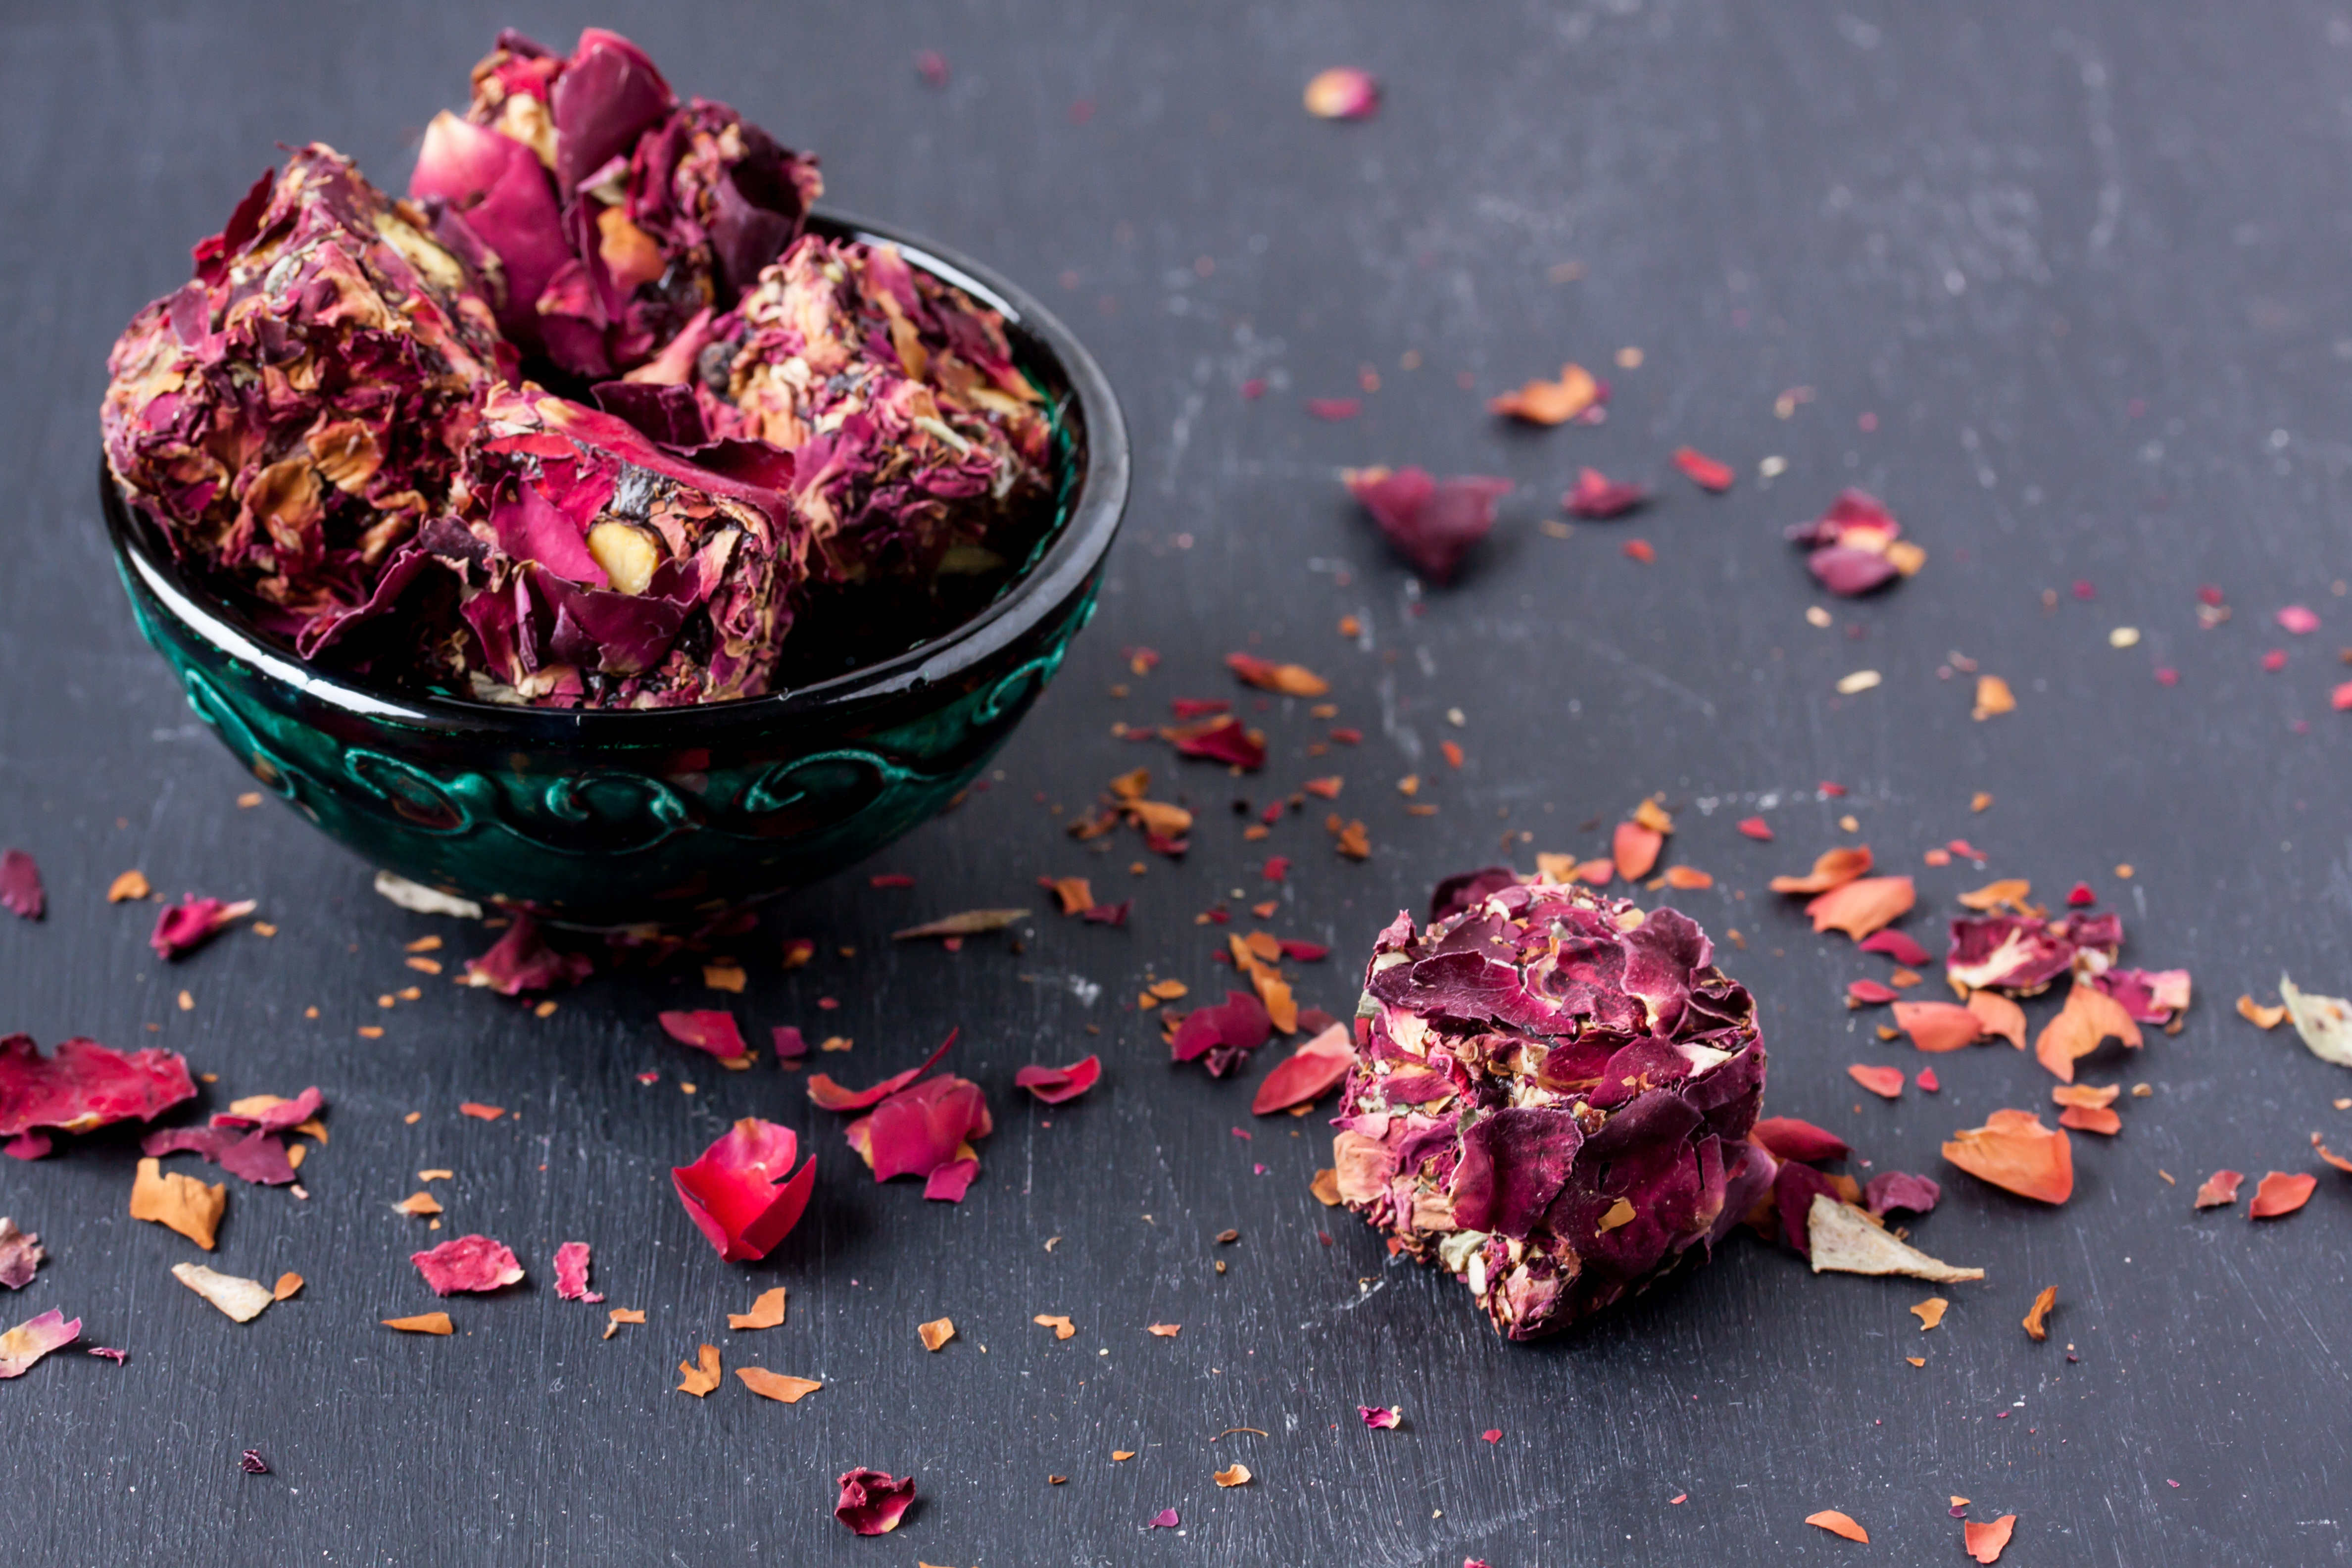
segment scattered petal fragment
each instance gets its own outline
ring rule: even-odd
[[[1730,488],[1736,477],[1731,468],[1685,446],[1676,449],[1672,456],[1675,466],[1701,488],[1714,493],[1722,493]]]
[[[735,1370],[738,1377],[754,1394],[790,1405],[824,1387],[822,1382],[778,1373],[760,1367],[740,1367]]]
[[[2048,1336],[2047,1319],[2056,1304],[2057,1293],[2053,1285],[2042,1289],[2036,1296],[2022,1321],[2022,1326],[2029,1338],[2038,1342],[2046,1341]]]
[[[2201,1184],[2196,1195],[2194,1206],[2199,1209],[2231,1205],[2236,1201],[2244,1175],[2235,1170],[2221,1169],[2214,1173]]]
[[[1964,1550],[1979,1564],[1990,1564],[1995,1563],[2010,1542],[2018,1516],[2011,1514],[2001,1516],[1990,1523],[1969,1521],[1964,1521]]]
[[[207,1184],[179,1173],[163,1173],[157,1158],[151,1156],[139,1160],[129,1207],[130,1217],[159,1223],[184,1236],[208,1252],[214,1249],[215,1234],[226,1207],[226,1186],[221,1184]]]
[[[1837,929],[1859,940],[1877,931],[1909,910],[1916,901],[1913,879],[1904,877],[1867,878],[1845,883],[1811,900],[1805,907],[1817,933]]]
[[[29,1282],[46,1255],[37,1235],[21,1231],[9,1217],[0,1215],[0,1288],[20,1289]]]
[[[2073,1175],[2070,1142],[2064,1131],[2044,1126],[2033,1112],[2004,1108],[1991,1112],[1985,1126],[1959,1131],[1940,1149],[1945,1159],[1979,1178],[2018,1194],[2053,1205],[2063,1204],[2072,1195]]]
[[[1937,1296],[1931,1297],[1911,1307],[1907,1310],[1920,1319],[1922,1332],[1932,1330],[1940,1324],[1950,1303],[1947,1299]]]
[[[2301,991],[2283,973],[2280,983],[2280,994],[2300,1037],[2315,1056],[2333,1064],[2352,1068],[2352,1003],[2341,998]],[[0,1131],[7,1131],[5,1124],[0,1124]]]
[[[26,1321],[0,1334],[0,1380],[18,1377],[48,1353],[71,1343],[80,1337],[81,1319],[65,1320],[61,1311],[52,1309]]]
[[[40,920],[45,909],[45,893],[37,864],[29,853],[13,847],[0,853],[0,906],[27,920]]]
[[[915,1497],[916,1484],[912,1476],[901,1479],[878,1470],[860,1467],[838,1477],[840,1494],[835,1511],[836,1517],[856,1534],[870,1536],[887,1533],[896,1529]]]
[[[1401,1425],[1401,1406],[1379,1407],[1359,1405],[1359,1414],[1365,1426],[1371,1429],[1393,1429]]]
[[[1235,1461],[1224,1469],[1213,1473],[1213,1480],[1221,1488],[1233,1488],[1245,1485],[1253,1479],[1252,1473],[1245,1465]]]
[[[721,1357],[717,1347],[705,1343],[698,1347],[696,1361],[677,1363],[682,1381],[677,1389],[701,1399],[719,1386],[721,1379]]]
[[[1869,1537],[1864,1528],[1845,1513],[1835,1510],[1821,1510],[1806,1517],[1804,1522],[1813,1525],[1849,1540],[1867,1544]]]
[[[2306,1204],[2316,1187],[2316,1178],[2309,1173],[2290,1173],[2273,1171],[2264,1175],[2248,1209],[2249,1219],[2259,1219],[2282,1216],[2296,1212]]]
[[[1288,1058],[1277,1065],[1259,1086],[1252,1103],[1253,1113],[1263,1116],[1316,1102],[1344,1080],[1353,1061],[1353,1040],[1348,1024],[1335,1023],[1305,1043]]]
[[[173,1275],[234,1321],[242,1323],[251,1321],[278,1299],[271,1288],[257,1280],[224,1274],[189,1261],[173,1265]]]
[[[1308,112],[1318,118],[1349,120],[1369,118],[1376,112],[1381,94],[1376,79],[1358,68],[1336,67],[1322,71],[1310,79],[1304,91],[1304,103]]]
[[[1351,494],[1366,508],[1393,548],[1419,571],[1440,584],[1451,582],[1469,551],[1492,530],[1496,503],[1514,488],[1510,479],[1466,475],[1438,481],[1425,470],[1412,466],[1397,471],[1377,468],[1347,470],[1342,477]],[[1321,695],[1319,689],[1295,695]]]
[[[918,1324],[919,1335],[927,1351],[936,1352],[956,1336],[955,1325],[950,1317],[941,1318]]]
[[[1489,400],[1489,412],[1544,426],[1557,426],[1574,418],[1591,409],[1601,395],[1601,385],[1580,366],[1572,363],[1563,365],[1559,380],[1552,382],[1536,380]]]
[[[1903,1275],[1940,1283],[1981,1279],[1984,1270],[1950,1265],[1916,1249],[1897,1238],[1863,1209],[1823,1192],[1813,1193],[1807,1218],[1807,1232],[1812,1272],[1832,1271],[1868,1275]]]
[[[1895,1067],[1855,1064],[1848,1068],[1849,1075],[1855,1082],[1873,1093],[1890,1100],[1899,1098],[1906,1081],[1904,1071]]]
[[[760,1293],[750,1311],[743,1313],[729,1313],[729,1329],[735,1331],[761,1330],[779,1326],[785,1321],[787,1303],[787,1288],[780,1286]]]
[[[149,1120],[196,1093],[183,1057],[152,1047],[125,1054],[80,1037],[67,1039],[51,1057],[43,1058],[30,1037],[17,1033],[0,1039],[0,1138],[16,1138],[47,1129],[79,1133],[121,1120]]]
[[[1042,1102],[1051,1105],[1065,1103],[1089,1090],[1100,1079],[1101,1065],[1097,1055],[1092,1055],[1062,1068],[1039,1065],[1025,1066],[1016,1071],[1014,1082]]]
[[[470,1234],[411,1255],[411,1260],[436,1296],[446,1296],[457,1291],[488,1293],[521,1281],[525,1272],[511,1248],[484,1235]]]
[[[414,1316],[383,1320],[382,1325],[404,1331],[447,1337],[454,1332],[454,1325],[446,1311],[434,1311]]]
[[[602,1293],[589,1291],[587,1288],[592,1260],[592,1250],[588,1242],[568,1241],[559,1246],[554,1256],[557,1294],[563,1300],[596,1303],[604,1300]]]

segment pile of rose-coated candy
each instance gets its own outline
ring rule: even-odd
[[[183,569],[310,658],[331,647],[351,668],[478,700],[559,707],[657,707],[752,696],[771,689],[782,640],[815,595],[1002,570],[1007,532],[1048,500],[1049,420],[1039,390],[1014,366],[1000,314],[912,267],[895,247],[803,232],[822,184],[814,157],[789,151],[723,103],[677,97],[644,53],[618,36],[590,28],[567,58],[509,31],[474,71],[469,109],[431,121],[404,201],[378,190],[344,157],[315,142],[255,184],[219,234],[195,246],[194,279],[138,313],[113,350],[102,418],[107,462],[128,499],[157,524]]]

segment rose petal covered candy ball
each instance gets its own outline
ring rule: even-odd
[[[1769,1187],[1775,1163],[1747,1141],[1760,1104],[1767,1063],[1749,993],[1711,964],[1711,943],[1696,924],[1671,908],[1648,912],[1577,884],[1455,879],[1454,907],[1441,904],[1422,931],[1402,912],[1377,941],[1356,1026],[1357,1056],[1336,1125],[1337,1186],[1343,1200],[1418,1262],[1436,1261],[1465,1282],[1500,1333],[1527,1340],[1555,1331],[1650,1285],[1696,1247],[1712,1247]]]
[[[934,573],[986,572],[1001,566],[1006,523],[1036,519],[1048,494],[1049,429],[1041,395],[1014,365],[999,313],[908,266],[897,247],[807,236],[765,273],[732,312],[682,338],[669,355],[630,379],[691,381],[710,434],[761,440],[796,454],[795,500],[815,534],[812,570],[821,581],[851,584],[894,576],[926,582]]]
[[[489,384],[514,370],[514,351],[500,338],[484,289],[498,263],[479,254],[460,256],[428,231],[424,214],[384,195],[331,148],[313,143],[255,184],[220,233],[194,247],[195,278],[139,312],[113,348],[101,420],[107,462],[131,500],[157,522],[182,563],[257,601],[258,618],[310,656],[373,608],[374,582],[388,556],[428,521],[463,508],[462,460]]]

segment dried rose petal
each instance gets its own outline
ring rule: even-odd
[[[554,1256],[557,1294],[563,1300],[596,1303],[604,1300],[604,1294],[587,1289],[592,1257],[591,1244],[580,1241],[568,1241],[559,1246]]]
[[[2189,1008],[2191,994],[2191,977],[2187,970],[2154,971],[2112,967],[2090,976],[2092,985],[2119,1004],[2136,1022],[2164,1026]]]
[[[897,1091],[845,1128],[845,1138],[867,1163],[878,1183],[906,1173],[928,1178],[943,1165],[969,1155],[968,1143],[988,1136],[993,1127],[978,1084],[952,1075],[940,1075]]]
[[[980,1171],[980,1162],[974,1156],[948,1161],[932,1169],[926,1177],[924,1195],[927,1200],[961,1203]]]
[[[125,1055],[79,1037],[61,1043],[53,1057],[42,1058],[30,1037],[19,1034],[0,1038],[0,1138],[41,1138],[36,1128],[80,1133],[121,1120],[147,1121],[196,1093],[182,1056],[151,1047]]]
[[[1818,858],[1811,872],[1802,877],[1784,876],[1773,878],[1768,885],[1772,891],[1793,894],[1820,894],[1852,882],[1870,870],[1874,863],[1873,854],[1867,845],[1833,848]]]
[[[812,1074],[807,1089],[809,1099],[822,1108],[835,1112],[868,1109],[918,1079],[936,1064],[953,1044],[960,1030],[952,1028],[944,1041],[920,1065],[890,1076],[864,1090],[846,1091],[824,1073]]]
[[[1300,665],[1278,663],[1244,653],[1227,654],[1224,663],[1243,681],[1256,688],[1293,697],[1321,697],[1329,691],[1328,682]]]
[[[709,1010],[705,1011],[664,1011],[657,1016],[661,1028],[676,1041],[727,1060],[738,1060],[745,1056],[747,1047],[735,1017],[728,1011]]]
[[[488,988],[509,996],[580,984],[593,973],[593,962],[584,954],[559,951],[546,942],[536,922],[526,913],[517,913],[510,927],[487,952],[467,961],[457,984]]]
[[[154,1157],[181,1152],[194,1152],[249,1183],[283,1185],[294,1182],[296,1173],[280,1136],[258,1128],[248,1131],[218,1126],[203,1129],[186,1128],[157,1130],[144,1136],[140,1146],[142,1153]]]
[[[2018,1517],[2011,1513],[1988,1523],[1971,1521],[1964,1521],[1964,1551],[1979,1564],[1993,1564],[2009,1543]]]
[[[1949,923],[1951,944],[1945,963],[1953,983],[1972,990],[1993,988],[2017,995],[2034,995],[2071,969],[2094,974],[2111,965],[2124,941],[2120,917],[2110,915],[2047,921],[2031,915],[1993,913],[1972,919],[1959,917]],[[1994,888],[2013,887],[2021,899],[2025,883],[1994,884]]]
[[[1380,92],[1377,81],[1368,73],[1357,68],[1335,67],[1317,74],[1305,88],[1304,101],[1308,112],[1318,118],[1352,120],[1369,118],[1378,110]]]
[[[1801,1119],[1790,1117],[1759,1118],[1749,1130],[1750,1140],[1781,1160],[1819,1163],[1847,1158],[1853,1152],[1850,1145],[1837,1135]]]
[[[1663,848],[1664,837],[1659,831],[1634,822],[1622,822],[1613,828],[1611,858],[1617,874],[1635,882],[1649,874]]]
[[[2022,1196],[2054,1205],[2063,1204],[2072,1195],[2073,1175],[2070,1142],[2064,1131],[2045,1127],[2032,1112],[2005,1109],[1993,1111],[1983,1127],[1960,1131],[1940,1149],[1945,1159],[1979,1178]]]
[[[1647,488],[1631,481],[1612,482],[1596,468],[1581,468],[1575,487],[1562,498],[1563,508],[1578,517],[1591,521],[1606,521],[1637,510],[1651,498]]]
[[[1039,1100],[1049,1105],[1064,1103],[1087,1091],[1099,1080],[1102,1068],[1097,1055],[1090,1056],[1062,1068],[1031,1064],[1017,1070],[1014,1080],[1017,1087],[1025,1089]]]
[[[2258,1219],[2282,1216],[2297,1211],[2306,1204],[2316,1187],[2316,1178],[2309,1173],[2290,1173],[2273,1171],[2265,1174],[2258,1185],[2256,1194],[2248,1209],[2249,1219]]]
[[[521,1281],[525,1273],[510,1247],[480,1234],[470,1234],[411,1255],[411,1259],[435,1294],[444,1297],[457,1291],[488,1292]]]
[[[1983,1279],[1983,1268],[1951,1265],[1908,1246],[1855,1205],[1840,1200],[1825,1191],[1811,1194],[1806,1216],[1807,1252],[1813,1272],[1838,1272],[1876,1276],[1900,1275],[1944,1283]]]
[[[257,906],[253,900],[229,903],[216,899],[192,897],[181,904],[168,907],[160,913],[149,942],[161,959],[173,960],[199,946],[236,920],[253,912]]]
[[[173,1265],[172,1272],[176,1279],[236,1322],[246,1322],[259,1315],[278,1299],[271,1288],[257,1280],[226,1274],[194,1263],[184,1262]]]
[[[215,1113],[210,1119],[212,1128],[252,1129],[270,1132],[302,1129],[302,1124],[314,1119],[324,1107],[323,1093],[314,1085],[306,1088],[300,1094],[290,1100],[270,1095],[252,1096],[234,1101],[227,1111]]]
[[[1393,1429],[1401,1425],[1401,1407],[1374,1407],[1359,1405],[1359,1415],[1366,1427],[1371,1429]]]
[[[1606,395],[1604,387],[1580,366],[1571,363],[1564,365],[1558,382],[1530,381],[1519,388],[1488,400],[1489,412],[1544,426],[1557,426],[1582,415]]]
[[[1872,1214],[1883,1215],[1898,1209],[1924,1215],[1932,1211],[1940,1200],[1942,1187],[1933,1179],[1906,1173],[1890,1172],[1873,1177],[1864,1189],[1864,1204]]]
[[[1890,1100],[1899,1098],[1906,1081],[1902,1069],[1894,1067],[1856,1064],[1848,1068],[1849,1076],[1857,1083],[1871,1092]]]
[[[2321,623],[2315,613],[2302,605],[2289,605],[2276,612],[2276,623],[2293,635],[2306,635],[2317,630]]]
[[[1939,1053],[1960,1049],[1985,1037],[1984,1019],[1966,1006],[1944,1002],[1897,1002],[1894,1008],[1895,1024],[1922,1052]]]
[[[46,1256],[37,1235],[20,1230],[10,1217],[0,1216],[0,1286],[13,1289],[22,1288],[32,1279],[38,1266]]]
[[[1703,489],[1715,493],[1726,492],[1734,482],[1735,475],[1729,467],[1706,457],[1687,446],[1676,449],[1672,459],[1684,473]]]
[[[0,906],[26,919],[39,920],[45,909],[45,893],[37,864],[30,854],[20,849],[9,848],[0,854]]]
[[[814,1184],[815,1163],[813,1157],[793,1169],[798,1154],[796,1135],[792,1130],[755,1118],[744,1118],[711,1144],[693,1164],[672,1168],[674,1184],[689,1216],[726,1261],[752,1261],[765,1257],[796,1225],[805,1208]]]
[[[2005,1037],[2019,1050],[2026,1048],[2026,1019],[2022,1008],[2011,1000],[1988,989],[1970,992],[1966,1006],[1981,1020],[1986,1037]]]
[[[1934,963],[1932,956],[1914,939],[1901,931],[1889,928],[1874,933],[1857,944],[1863,951],[1885,954],[1904,966],[1917,969]]]
[[[1805,907],[1817,932],[1839,929],[1858,939],[1866,937],[1909,910],[1916,900],[1913,881],[1908,876],[1869,879],[1849,881],[1811,900]]]
[[[1848,1515],[1836,1510],[1821,1510],[1806,1517],[1804,1522],[1813,1525],[1849,1540],[1866,1544],[1870,1542],[1866,1530]]]
[[[914,1477],[895,1478],[883,1471],[860,1467],[838,1477],[839,1497],[835,1516],[856,1534],[871,1536],[887,1533],[897,1528],[917,1492]]]
[[[1299,1047],[1293,1056],[1276,1066],[1261,1083],[1251,1104],[1254,1115],[1266,1115],[1301,1105],[1310,1105],[1344,1081],[1353,1062],[1352,1037],[1348,1026],[1335,1023]]]
[[[1710,964],[1712,946],[1696,924],[1672,909],[1645,912],[1581,887],[1531,879],[1502,887],[1420,931],[1404,914],[1381,933],[1370,962],[1356,1062],[1341,1103],[1334,1160],[1339,1194],[1415,1261],[1434,1262],[1465,1281],[1496,1329],[1512,1339],[1537,1338],[1637,1292],[1695,1247],[1710,1246],[1752,1207],[1772,1180],[1773,1157],[1749,1142],[1764,1067],[1748,994]]]
[[[2196,1195],[2194,1206],[2199,1209],[2230,1205],[2235,1203],[2243,1176],[2242,1173],[2222,1168],[2215,1172],[2201,1184]]]
[[[2129,1047],[2139,1047],[2143,1042],[2139,1028],[2124,1007],[2094,985],[2078,980],[2070,991],[2065,1005],[2045,1026],[2035,1041],[2034,1053],[2041,1064],[2064,1082],[2073,1082],[2075,1060],[2096,1050],[2105,1038],[2115,1037]]]
[[[75,1342],[80,1336],[81,1320],[65,1320],[60,1310],[51,1309],[0,1334],[0,1379],[17,1378],[46,1355]]]
[[[1442,584],[1451,582],[1468,552],[1493,529],[1495,504],[1515,487],[1507,479],[1470,476],[1437,481],[1424,469],[1411,467],[1393,472],[1384,468],[1348,470],[1343,477],[1349,492],[1366,508],[1392,546],[1421,573]]]
[[[1163,1509],[1146,1521],[1146,1528],[1156,1529],[1177,1529],[1181,1524],[1181,1518],[1178,1510],[1172,1507]]]

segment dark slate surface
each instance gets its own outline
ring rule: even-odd
[[[881,858],[911,891],[846,878],[785,900],[748,940],[745,1019],[853,1035],[852,1082],[910,1063],[953,1024],[1000,1120],[962,1207],[872,1184],[793,1078],[711,1071],[656,1035],[656,1007],[706,999],[688,969],[598,979],[546,1020],[403,968],[401,943],[438,931],[459,957],[487,939],[377,900],[364,868],[244,786],[130,626],[89,493],[105,348],[285,141],[325,138],[394,184],[432,109],[457,100],[490,26],[463,6],[81,5],[0,17],[0,471],[11,476],[0,605],[0,837],[39,855],[54,907],[39,926],[0,919],[0,1027],[181,1048],[230,1096],[323,1086],[334,1140],[304,1170],[310,1199],[237,1186],[214,1265],[309,1289],[239,1328],[169,1278],[189,1244],[123,1215],[133,1141],[102,1134],[0,1173],[0,1203],[54,1254],[6,1317],[62,1306],[129,1364],[62,1354],[0,1392],[12,1563],[1803,1563],[1956,1559],[1949,1494],[2021,1518],[2008,1563],[2345,1562],[2352,1178],[2273,1225],[2189,1208],[2212,1168],[2308,1170],[2314,1128],[2352,1144],[2351,1076],[2229,1015],[2286,970],[2338,992],[2351,895],[2336,646],[2352,638],[2343,515],[2352,288],[2341,261],[2352,26],[2325,6],[1799,7],[1619,0],[1510,7],[611,5],[590,18],[524,3],[510,19],[559,39],[588,18],[635,34],[678,80],[822,151],[835,200],[965,247],[1054,299],[1105,362],[1137,435],[1137,495],[1099,617],[980,796]],[[1680,814],[1674,854],[1718,881],[1682,899],[1765,1004],[1773,1109],[1848,1131],[1882,1168],[1938,1170],[1937,1142],[2000,1105],[2045,1106],[2046,1077],[2003,1046],[1938,1059],[1943,1093],[1857,1106],[1848,1062],[1918,1063],[1842,1005],[1844,982],[1887,967],[1811,931],[1761,885],[1835,841],[1840,814],[1923,889],[1917,932],[1990,874],[2091,884],[2126,916],[2134,960],[2196,973],[2189,1028],[2088,1075],[2152,1084],[2112,1144],[2079,1136],[2077,1194],[2053,1213],[1954,1175],[1921,1243],[1992,1274],[1922,1335],[1916,1284],[1824,1277],[1749,1241],[1615,1318],[1538,1348],[1496,1342],[1459,1295],[1308,1195],[1320,1121],[1247,1124],[1247,1086],[1176,1070],[1128,999],[1149,974],[1223,979],[1194,914],[1291,854],[1278,930],[1337,944],[1302,994],[1341,1012],[1371,932],[1442,872],[1538,848],[1595,853],[1609,823],[1655,790]],[[1244,644],[1325,669],[1362,750],[1304,754],[1321,727],[1288,702],[1264,712],[1276,760],[1244,784],[1108,735],[1177,694],[1225,694],[1218,656]],[[810,1221],[761,1267],[722,1265],[687,1225],[664,1170],[752,1111],[813,1137],[823,1179]],[[1523,482],[1462,585],[1419,595],[1338,492],[1337,468],[1385,460]],[[1852,481],[1885,494],[1932,557],[1922,576],[1813,629],[1811,584],[1778,531]],[[375,1321],[435,1306],[404,1258],[425,1233],[386,1207],[436,1165],[452,1224],[515,1244],[530,1285],[452,1305],[458,1338],[402,1338]],[[1125,932],[1040,917],[1024,952],[892,949],[888,930],[1079,871],[1139,903]],[[1048,816],[1147,759],[1206,813],[1189,861],[1130,879],[1131,837],[1095,859]],[[103,888],[135,865],[164,890],[257,896],[277,937],[241,931],[166,972]],[[1491,422],[1481,399],[1575,356],[1616,383],[1606,426],[1526,435]],[[1223,809],[1338,770],[1378,849],[1367,866],[1337,861],[1313,811],[1252,847]],[[1664,483],[1654,512],[1555,540],[1538,528],[1581,462]],[[897,1537],[856,1542],[829,1518],[833,1475],[860,1463],[918,1475],[923,1500]],[[828,1385],[799,1406],[674,1394],[674,1364],[698,1344]],[[1370,124],[1309,122],[1300,84],[1341,60],[1381,72],[1389,100]],[[595,1244],[597,1285],[650,1320],[603,1343],[604,1312],[553,1297],[551,1252],[573,1237]],[[1104,1087],[1057,1112],[1015,1100],[1013,1070],[1102,1050]],[[1738,466],[1735,492],[1705,499],[1664,466],[1685,440]],[[2017,712],[1975,723],[1956,650],[2015,686]],[[785,1327],[729,1335],[722,1316],[773,1283],[793,1293]],[[1351,392],[1378,372],[1356,422],[1316,423],[1301,399]],[[1927,870],[1921,850],[1959,834],[1992,864]],[[1865,1521],[1867,1551],[1800,1522],[1821,1507]],[[2062,1302],[2046,1345],[2017,1325],[2045,1283]],[[828,955],[787,977],[776,942],[799,932]],[[1410,818],[1392,782],[1413,771],[1440,814]],[[2200,632],[2193,593],[2212,583],[2236,614]],[[1356,1403],[1403,1405],[1402,1431],[1365,1433]],[[928,1356],[913,1325],[944,1312],[961,1337]],[[2326,624],[2298,639],[2271,618],[2299,601]],[[921,47],[952,62],[943,91],[910,68]],[[1258,1479],[1221,1493],[1209,1472],[1238,1458]]]

